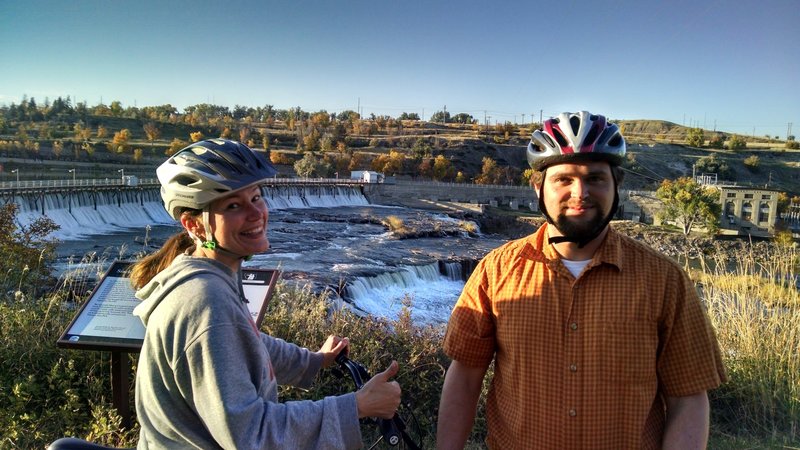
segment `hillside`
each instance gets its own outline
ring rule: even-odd
[[[168,150],[189,143],[190,133],[198,132],[205,136],[224,135],[247,142],[255,148],[269,149],[282,174],[294,175],[294,162],[301,159],[308,149],[329,163],[330,177],[335,172],[343,174],[353,169],[372,169],[410,178],[434,176],[424,172],[425,160],[430,170],[436,156],[444,156],[452,168],[444,180],[461,173],[460,181],[470,181],[482,174],[484,158],[490,158],[498,166],[494,183],[517,183],[526,166],[525,151],[533,125],[500,124],[487,127],[478,124],[446,124],[378,117],[368,120],[318,113],[301,115],[299,119],[237,120],[228,117],[199,120],[175,114],[156,120],[149,118],[86,114],[61,115],[47,120],[13,120],[8,109],[0,109],[0,145],[0,158],[5,159],[4,170],[0,170],[0,181],[7,181],[18,175],[21,179],[66,178],[64,165],[81,166],[81,177],[109,177],[108,165],[124,167],[127,174],[149,175]],[[689,128],[661,120],[626,120],[618,122],[629,142],[626,187],[633,189],[655,189],[662,179],[691,175],[711,155],[725,171],[716,175],[718,180],[743,185],[766,186],[795,195],[800,194],[800,151],[786,149],[783,141],[746,137],[747,148],[732,150],[688,147],[685,143]],[[122,153],[108,151],[109,143],[123,129],[130,131]],[[37,159],[47,166],[53,164],[57,168],[33,169],[15,162],[15,158]],[[731,138],[730,134],[704,130],[706,142],[718,135],[723,140]],[[405,156],[399,165],[382,165],[393,153]],[[146,123],[157,128],[157,136],[148,138],[145,128]],[[744,165],[748,157],[751,165]]]

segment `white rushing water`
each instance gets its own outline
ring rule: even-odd
[[[452,308],[464,285],[461,263],[445,261],[482,254],[493,245],[482,238],[456,237],[397,240],[377,220],[395,214],[408,221],[418,220],[422,216],[437,223],[460,222],[443,215],[404,208],[371,206],[358,188],[341,187],[307,188],[290,187],[264,194],[271,214],[268,233],[272,246],[269,252],[255,256],[246,266],[280,269],[288,280],[309,280],[319,289],[329,288],[339,293],[361,313],[396,319],[404,305],[409,306],[415,323],[436,325],[446,323]],[[62,227],[54,236],[63,241],[60,264],[77,268],[84,253],[103,254],[108,260],[125,259],[142,250],[150,251],[177,230],[175,221],[164,211],[158,190],[143,191],[141,198],[132,191],[116,193],[83,193],[66,198],[58,193],[34,200],[21,198],[18,220],[26,225],[41,216],[42,200],[46,214]]]

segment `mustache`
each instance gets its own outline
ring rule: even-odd
[[[572,208],[587,208],[596,207],[597,203],[593,201],[587,200],[568,200],[560,203],[560,207],[563,209]]]

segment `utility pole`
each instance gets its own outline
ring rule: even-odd
[[[542,121],[542,115],[543,111],[544,110],[540,109],[540,118],[539,122],[541,125]]]
[[[524,126],[525,122],[525,113],[522,113],[522,123]]]
[[[443,123],[447,124],[447,114],[446,105],[444,105],[443,108]]]
[[[793,123],[791,122],[789,122],[787,128],[787,133],[786,138],[787,142],[789,140],[789,136],[791,136],[791,131]]]

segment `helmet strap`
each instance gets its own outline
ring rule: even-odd
[[[239,259],[246,261],[249,261],[252,257],[252,255],[241,255],[226,249],[219,245],[214,236],[213,230],[210,225],[210,216],[209,207],[207,206],[203,209],[202,216],[203,224],[205,232],[205,239],[201,239],[201,247],[214,251]]]
[[[565,242],[577,243],[578,248],[582,248],[600,235],[610,223],[616,213],[619,203],[618,185],[616,177],[612,168],[611,172],[614,185],[614,198],[611,209],[605,219],[596,226],[593,231],[581,237],[554,236],[547,239],[550,244],[555,244]],[[540,189],[539,204],[539,208],[549,224],[555,226],[555,222],[551,217],[546,210],[543,199],[544,189]]]

